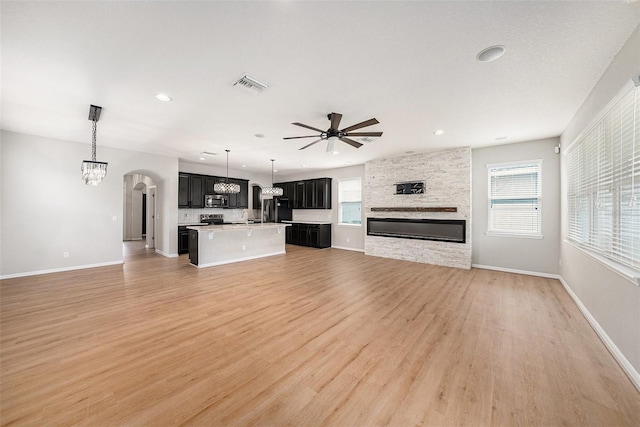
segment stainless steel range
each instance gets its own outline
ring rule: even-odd
[[[200,217],[200,222],[209,225],[223,224],[224,220],[224,215],[222,214],[201,214]]]

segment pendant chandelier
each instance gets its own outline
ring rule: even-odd
[[[219,182],[214,184],[214,192],[222,194],[236,194],[240,192],[240,185],[235,183],[228,183],[228,158],[230,149],[225,150],[227,154],[226,169],[227,173],[226,174],[226,182]]]
[[[266,187],[262,188],[262,194],[265,195],[270,195],[275,197],[279,197],[283,195],[283,188],[279,187],[274,187],[273,184],[273,165],[274,159],[271,159],[272,164],[271,167],[272,171],[271,173],[272,177],[271,184],[272,182],[271,187]]]
[[[92,121],[92,160],[84,160],[81,167],[82,177],[86,184],[96,186],[103,180],[107,173],[108,162],[100,162],[96,161],[96,145],[97,123],[99,119],[102,107],[91,105],[88,119]]]

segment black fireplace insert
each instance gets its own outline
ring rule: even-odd
[[[383,218],[367,218],[367,235],[389,237],[442,241],[460,243],[466,243],[466,220],[413,219]]]

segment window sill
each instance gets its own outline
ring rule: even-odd
[[[640,286],[640,272],[632,268],[619,263],[604,256],[596,253],[579,245],[578,243],[565,239],[564,242],[578,250],[619,275],[625,279],[630,281],[637,286]]]
[[[485,232],[486,237],[487,236],[494,237],[505,237],[516,238],[537,239],[543,239],[543,235],[541,234],[523,234],[511,233],[492,231],[489,231]]]
[[[339,223],[336,225],[340,226],[351,227],[362,227],[362,224],[346,223]]]

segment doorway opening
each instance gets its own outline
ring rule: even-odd
[[[155,248],[155,229],[156,207],[155,199],[156,193],[156,185],[153,179],[146,175],[134,173],[124,175],[123,180],[123,241],[127,242],[132,241],[143,241],[145,249],[151,249]]]

